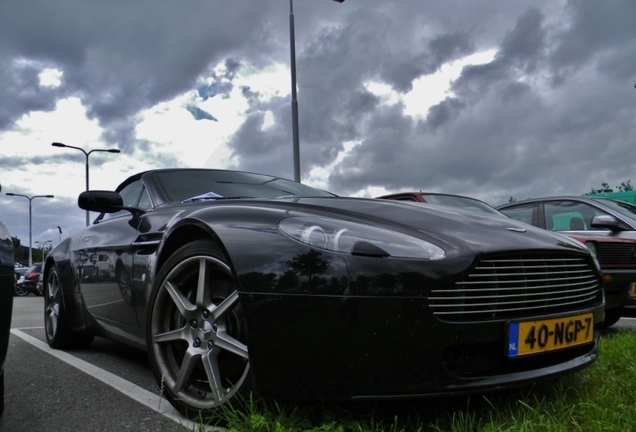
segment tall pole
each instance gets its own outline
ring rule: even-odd
[[[296,73],[295,37],[295,31],[293,7],[293,0],[290,0],[290,13],[289,17],[290,39],[291,88],[292,129],[293,141],[293,155],[294,177],[294,181],[300,183],[301,179],[300,174],[300,162],[299,135],[298,112],[297,90]]]
[[[295,37],[295,31],[293,7],[293,0],[290,0],[289,28],[290,32],[290,58],[291,80],[291,94],[292,124],[293,152],[294,180],[299,183],[301,182],[300,166],[299,129],[298,110],[297,91],[296,70]],[[333,0],[339,3],[342,3],[346,0]]]
[[[20,194],[10,193],[6,193],[7,196],[18,196],[26,198],[29,200],[29,267],[31,267],[33,263],[32,260],[32,200],[36,198],[54,198],[54,195],[37,195],[30,197],[26,195]]]
[[[96,152],[121,153],[119,149],[94,149],[87,152],[83,149],[79,147],[72,146],[57,142],[53,142],[52,146],[56,147],[76,149],[84,153],[85,157],[85,167],[86,191],[90,190],[89,189],[89,157],[91,153]],[[86,226],[90,226],[90,219],[89,212],[87,209],[86,214]]]
[[[32,265],[32,199],[29,199],[29,267],[33,266]]]
[[[88,191],[89,189],[89,156],[90,152],[84,152],[86,157],[85,164],[85,190]],[[87,210],[86,215],[86,226],[90,225],[89,224],[89,213]]]

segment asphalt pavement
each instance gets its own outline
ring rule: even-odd
[[[31,295],[26,297],[15,297],[12,321],[12,330],[5,368],[5,411],[0,420],[0,432],[38,431],[55,432],[101,431],[106,432],[141,431],[181,432],[195,430],[196,425],[179,415],[165,399],[161,398],[144,352],[132,350],[98,337],[88,349],[69,351],[52,350],[47,346],[43,325],[43,298]]]
[[[146,353],[134,350],[98,337],[87,349],[63,351],[50,349],[47,345],[43,325],[43,298],[31,295],[26,297],[15,297],[12,321],[12,331],[5,368],[5,411],[0,420],[0,432],[43,431],[49,432],[118,431],[143,432],[147,431],[178,432],[197,430],[197,426],[181,416],[160,395],[148,362]],[[629,308],[624,317],[608,331],[636,330],[636,308]]]

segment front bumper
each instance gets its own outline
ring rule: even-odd
[[[464,394],[479,391],[516,387],[530,383],[571,373],[593,362],[597,356],[597,345],[603,326],[603,306],[582,312],[593,312],[593,340],[583,345],[520,358],[508,358],[508,325],[506,321],[459,323],[444,322],[434,317],[424,298],[360,298],[249,294],[244,297],[250,332],[249,345],[256,391],[263,396],[284,399],[341,399],[382,399]]]
[[[630,295],[632,288],[632,284],[636,283],[636,272],[633,270],[609,270],[603,269],[604,288],[606,305],[606,309],[611,309],[621,307],[627,304],[631,301],[636,305],[636,298],[632,299]]]

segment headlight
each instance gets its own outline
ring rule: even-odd
[[[320,249],[356,255],[377,256],[387,256],[403,258],[414,258],[434,260],[443,258],[447,255],[443,249],[429,242],[397,232],[356,223],[327,218],[315,217],[295,217],[284,220],[279,224],[279,228],[283,233],[296,240],[313,247]]]

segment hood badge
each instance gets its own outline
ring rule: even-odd
[[[508,227],[507,230],[514,232],[524,233],[527,232],[527,229],[523,228],[520,228]]]

